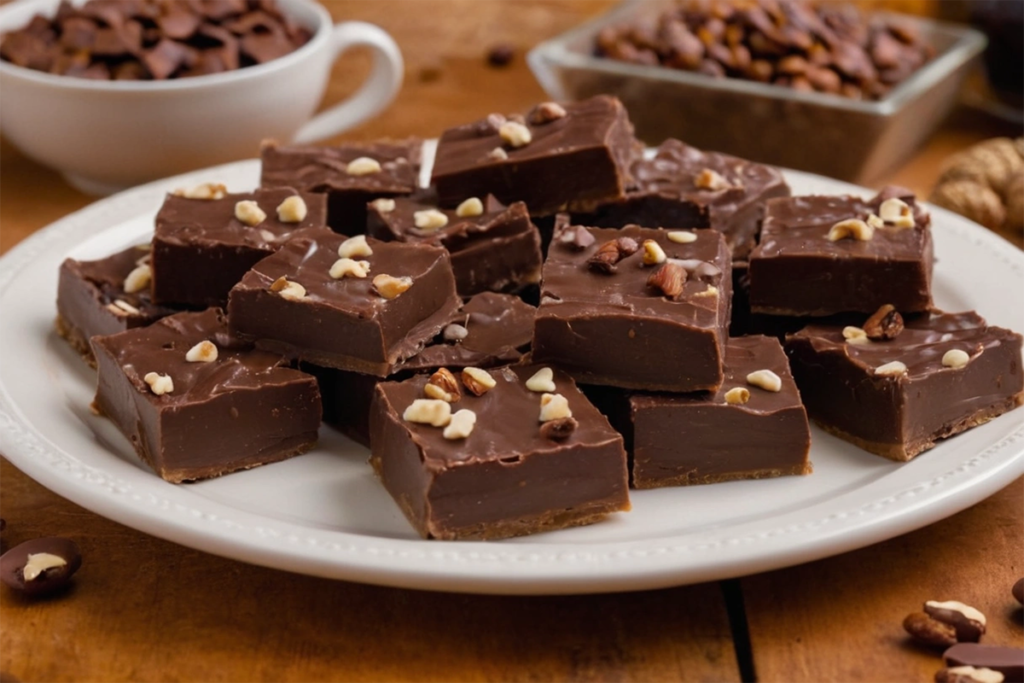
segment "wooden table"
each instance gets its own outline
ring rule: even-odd
[[[1024,645],[1021,612],[1009,595],[1010,585],[1024,573],[1024,479],[976,506],[922,530],[834,558],[738,580],[640,593],[566,597],[486,597],[399,590],[317,579],[234,562],[161,541],[106,520],[51,494],[4,461],[0,462],[0,513],[6,520],[5,547],[42,535],[66,536],[79,542],[87,559],[70,593],[48,601],[30,602],[7,590],[0,591],[0,681],[311,681],[315,680],[530,681],[930,681],[940,658],[907,643],[899,623],[927,599],[959,599],[989,615],[988,642]],[[371,20],[389,29],[402,46],[409,66],[405,87],[394,107],[347,137],[434,135],[444,127],[497,111],[519,111],[544,96],[522,62],[523,48],[609,6],[607,0],[494,2],[459,0],[376,1],[328,3],[335,17]],[[0,143],[0,250],[6,250],[32,232],[91,201],[4,143]],[[1020,131],[961,111],[905,166],[888,179],[926,194],[934,181],[939,160],[952,151],[993,135],[1020,135]],[[368,57],[354,54],[335,69],[327,102],[340,100],[367,73]],[[502,40],[521,48],[512,66],[499,71],[484,65],[487,47]]]

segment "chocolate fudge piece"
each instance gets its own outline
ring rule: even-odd
[[[561,105],[546,103],[539,105],[524,119],[493,114],[483,120],[449,129],[440,138],[433,167],[432,184],[436,186],[441,206],[454,207],[467,198],[492,193],[503,203],[525,201],[532,215],[549,215],[564,210],[589,211],[599,204],[621,197],[632,182],[629,167],[639,150],[627,112],[618,98],[602,95],[579,102]]]
[[[627,397],[629,426],[627,444],[632,457],[632,482],[639,489],[679,485],[705,484],[740,479],[752,479],[811,473],[809,458],[810,438],[808,420],[781,344],[775,339],[753,336],[729,339],[726,350],[724,383],[717,391],[708,393],[674,394],[633,393]],[[775,376],[767,382],[753,384],[766,370]]]
[[[867,201],[853,196],[808,196],[768,200],[759,244],[749,256],[749,296],[751,312],[793,316],[822,316],[844,312],[872,313],[884,304],[892,304],[901,312],[928,311],[932,302],[930,289],[933,263],[933,248],[929,213],[916,204],[912,195],[889,196],[885,192]],[[880,222],[886,217],[890,201],[902,202],[907,213],[899,218],[897,224]]]
[[[1020,405],[1024,399],[1024,379],[1021,368],[1022,336],[1002,328],[990,326],[974,312],[950,313],[933,312],[904,320],[905,328],[892,339],[871,342],[860,328],[815,324],[787,337],[786,350],[809,415],[827,431],[870,452],[898,461],[907,461],[936,445],[937,441],[984,423]]]
[[[337,146],[280,145],[270,142],[263,145],[261,152],[261,187],[287,186],[326,195],[328,204],[328,224],[334,231],[350,235],[364,232],[366,228],[366,204],[376,198],[392,198],[411,194],[418,189],[423,140],[411,138],[402,141],[350,142]]]
[[[554,363],[571,373],[580,382],[654,391],[716,391],[723,379],[722,363],[728,326],[731,289],[731,260],[723,235],[715,231],[666,231],[628,226],[620,230],[559,226],[543,269],[541,301],[536,320],[532,352],[535,361]]]
[[[484,368],[520,361],[531,340],[536,309],[514,296],[487,292],[474,296],[457,312],[450,317],[445,326],[419,353],[403,363],[389,379],[395,381],[406,379],[414,372],[432,372],[443,366],[453,371],[469,366]],[[317,377],[324,403],[324,421],[361,444],[369,446],[369,409],[375,386],[381,379],[370,375],[304,364],[302,368]]]
[[[592,214],[573,216],[575,222],[602,227],[619,227],[629,224],[669,228],[712,228],[724,233],[734,260],[745,260],[756,244],[764,203],[767,199],[790,196],[790,190],[779,170],[773,167],[714,152],[703,152],[674,139],[663,142],[652,159],[639,159],[631,167],[636,186],[622,198],[602,205]]]
[[[280,355],[257,350],[229,335],[223,311],[211,308],[203,312],[189,312],[168,316],[148,327],[93,338],[92,347],[98,362],[99,378],[94,407],[112,420],[132,444],[141,459],[166,480],[175,483],[209,478],[285,459],[309,450],[316,442],[322,407],[315,378],[288,367]]]
[[[371,416],[371,464],[412,525],[425,538],[452,539],[497,539],[595,522],[609,513],[629,509],[627,461],[621,437],[581,393],[567,374],[554,369],[546,393],[529,389],[526,384],[542,367],[538,365],[520,365],[482,372],[493,386],[478,396],[461,384],[459,401],[413,404],[424,396],[429,377],[420,375],[401,383],[388,382],[377,385]],[[430,410],[453,413],[447,427],[419,422]],[[467,414],[460,411],[470,411],[471,432],[464,437]],[[443,416],[433,424],[446,425]]]
[[[156,218],[152,257],[152,294],[154,302],[190,307],[224,306],[230,290],[254,264],[274,252],[288,239],[300,230],[324,228],[326,224],[326,207],[323,195],[299,193],[289,187],[236,194],[215,193],[219,198],[197,199],[172,194],[167,196]],[[302,220],[280,220],[277,207],[293,196],[298,196],[307,209]],[[266,216],[254,226],[244,222],[237,215],[240,202],[254,202]],[[257,214],[248,222],[256,222]]]
[[[461,303],[456,293],[448,252],[442,248],[428,245],[381,241],[361,235],[352,239],[324,230],[291,239],[278,252],[256,264],[230,292],[228,311],[232,333],[255,341],[257,346],[318,365],[386,377],[402,362],[414,355],[443,328]]]
[[[150,295],[150,244],[131,247],[103,259],[88,261],[66,259],[60,267],[57,296],[57,315],[55,325],[58,334],[69,342],[91,367],[97,366],[88,340],[94,335],[107,335],[133,328],[145,326],[176,311],[170,308],[153,304]]]
[[[427,197],[387,199],[368,204],[367,234],[382,240],[393,240],[441,245],[450,251],[459,296],[467,297],[485,291],[515,291],[539,282],[542,258],[540,234],[531,220],[525,204],[517,201],[507,208],[490,195],[482,198],[471,198],[458,210],[441,210]]]

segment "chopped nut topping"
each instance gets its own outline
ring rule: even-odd
[[[872,213],[867,216],[866,222],[870,227],[875,229],[882,228],[886,225],[882,218]]]
[[[577,251],[581,251],[593,244],[596,240],[592,233],[582,226],[574,226],[566,228],[559,233],[558,240],[560,244],[573,250]]]
[[[476,396],[480,396],[496,386],[496,380],[486,371],[473,367],[467,367],[462,370],[461,377],[463,384],[469,392]]]
[[[362,279],[367,277],[370,267],[369,262],[364,260],[358,261],[348,258],[340,258],[330,268],[329,274],[331,278],[336,280],[351,277]]]
[[[360,176],[372,174],[381,172],[382,168],[378,161],[369,157],[358,157],[347,164],[346,171],[347,175]]]
[[[152,270],[150,266],[146,264],[141,264],[132,270],[125,279],[123,286],[125,293],[136,293],[143,290],[149,286],[152,276]]]
[[[445,401],[451,403],[458,402],[461,398],[461,393],[455,376],[446,368],[441,368],[432,374],[424,388],[424,392],[428,397]]]
[[[842,335],[847,342],[853,344],[861,344],[869,342],[866,332],[861,328],[853,326],[845,326],[842,331]]]
[[[338,252],[339,257],[344,258],[352,258],[367,257],[373,254],[372,248],[368,245],[367,240],[365,235],[358,235],[345,240],[339,245]]]
[[[738,405],[746,404],[749,400],[750,396],[750,391],[743,387],[734,387],[726,392],[724,397],[726,402],[729,404]]]
[[[268,230],[264,229],[260,229],[259,233],[262,239],[266,242],[274,242],[277,240],[277,236],[272,232]]]
[[[699,238],[694,232],[686,231],[671,231],[667,233],[668,239],[673,242],[683,244],[693,243]]]
[[[543,367],[527,380],[525,384],[526,388],[535,392],[554,392],[556,388],[553,378],[553,370],[549,367]]]
[[[895,197],[892,197],[882,202],[879,209],[880,218],[886,223],[891,224],[899,228],[907,228],[914,227],[915,221],[911,207],[900,199]]]
[[[567,400],[563,395],[559,394],[546,393],[541,396],[539,421],[543,423],[572,417],[572,413]]]
[[[414,219],[415,227],[423,231],[434,232],[444,227],[448,224],[448,219],[447,215],[440,211],[435,209],[427,209],[414,212]]]
[[[725,178],[713,170],[705,168],[694,177],[694,184],[699,188],[714,191],[729,189],[731,186]]]
[[[966,352],[960,349],[951,349],[944,354],[941,361],[943,366],[956,369],[966,366],[970,361],[970,355]]]
[[[217,360],[218,356],[218,349],[216,345],[208,340],[205,340],[193,346],[186,354],[186,360],[189,362],[213,362]]]
[[[451,419],[451,407],[448,402],[435,399],[415,399],[409,407],[403,412],[403,420],[414,423],[429,424],[436,427],[442,427],[448,425]]]
[[[748,384],[752,385],[771,392],[780,392],[782,387],[781,378],[771,370],[763,369],[754,372],[747,375],[746,380]]]
[[[394,211],[396,207],[396,203],[394,199],[388,198],[379,198],[369,203],[379,212],[382,213],[388,213]]]
[[[655,272],[648,277],[647,286],[661,291],[663,295],[671,299],[676,299],[683,294],[687,273],[683,267],[675,263],[669,262],[663,265]]]
[[[487,156],[489,159],[497,161],[504,161],[508,159],[507,153],[504,149],[500,147],[496,147],[489,152]]]
[[[451,416],[450,424],[443,430],[443,436],[445,439],[454,440],[467,438],[472,432],[476,421],[476,415],[472,410],[466,409],[461,409]]]
[[[208,200],[215,200],[224,198],[227,192],[226,188],[223,184],[207,183],[203,183],[192,188],[186,189],[178,189],[173,192],[173,195],[191,199]]]
[[[542,125],[565,117],[567,114],[566,110],[560,105],[554,102],[545,102],[536,106],[529,116],[530,123],[537,125]]]
[[[905,374],[907,371],[907,366],[903,363],[899,361],[892,361],[875,368],[874,375],[891,376],[899,376]]]
[[[117,299],[106,306],[107,310],[119,316],[138,315],[142,312],[138,308],[121,299]]]
[[[903,319],[898,311],[890,303],[882,306],[864,323],[863,330],[868,338],[875,341],[895,339],[904,329]]]
[[[234,214],[237,219],[244,224],[253,227],[263,222],[267,217],[265,212],[261,209],[255,201],[249,200],[244,200],[236,203]]]
[[[862,220],[856,219],[848,219],[839,222],[832,226],[827,236],[829,240],[834,242],[844,239],[849,238],[861,241],[870,241],[873,237],[874,229]]]
[[[270,285],[269,291],[278,293],[283,298],[296,301],[303,299],[306,295],[306,289],[299,283],[287,280],[286,276],[281,276]]]
[[[528,144],[532,141],[532,134],[529,129],[521,123],[513,121],[507,121],[499,127],[499,134],[501,138],[505,143],[514,148],[522,147]]]
[[[405,292],[413,285],[413,280],[409,277],[395,277],[385,274],[381,274],[374,277],[372,281],[373,286],[379,295],[383,298],[389,300],[393,299]]]
[[[706,289],[700,292],[693,294],[694,297],[711,297],[716,296],[720,293],[717,287],[709,284]]]
[[[569,438],[578,426],[578,422],[572,417],[562,418],[543,422],[540,427],[541,437],[557,441],[562,441]]]
[[[308,211],[306,203],[300,195],[294,195],[285,199],[276,209],[279,221],[285,223],[298,223],[302,221],[306,218]]]
[[[1005,677],[1003,673],[986,667],[977,667],[965,665],[940,670],[935,677],[936,683],[1004,683]]]
[[[609,274],[616,272],[616,264],[623,259],[634,253],[639,249],[639,245],[630,237],[621,237],[604,243],[588,260],[587,264],[593,271]]]
[[[447,342],[462,342],[469,334],[468,330],[465,326],[455,323],[451,323],[445,327],[442,333],[443,339]]]
[[[61,556],[46,552],[27,554],[25,566],[22,569],[22,576],[25,582],[30,582],[37,579],[48,570],[66,566],[68,561]]]
[[[456,210],[456,215],[460,217],[474,217],[482,215],[484,212],[484,207],[482,201],[476,197],[470,197],[459,204]]]
[[[655,265],[663,263],[667,260],[667,255],[659,244],[655,240],[646,239],[642,244],[643,254],[642,259],[643,265]]]
[[[155,372],[149,372],[144,376],[144,380],[149,386],[152,393],[158,396],[173,392],[174,388],[172,378],[168,375],[162,375]]]

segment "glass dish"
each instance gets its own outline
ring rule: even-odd
[[[934,131],[955,104],[964,78],[986,45],[986,37],[974,29],[911,16],[880,13],[911,24],[936,51],[935,57],[879,101],[859,101],[828,94],[795,91],[790,88],[732,78],[718,78],[669,68],[632,64],[592,55],[594,38],[603,27],[662,10],[667,2],[626,2],[607,14],[538,45],[528,54],[528,63],[543,88],[556,100],[579,100],[602,92],[618,96],[626,104],[639,137],[652,146],[671,136],[701,148],[729,153],[745,158],[862,183],[870,182],[900,164]]]

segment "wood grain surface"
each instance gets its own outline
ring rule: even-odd
[[[729,582],[629,594],[543,598],[468,596],[381,588],[300,576],[223,559],[156,539],[101,518],[50,493],[5,462],[0,462],[0,513],[8,523],[3,546],[44,535],[66,536],[81,544],[86,561],[69,594],[32,603],[0,589],[0,680],[43,681],[732,681],[745,679],[767,681],[929,681],[940,660],[906,643],[899,622],[926,599],[961,599],[987,612],[990,643],[1021,644],[1021,612],[1013,608],[1008,588],[1024,571],[1024,482],[1019,481],[981,504],[930,527],[869,548],[811,564]],[[336,19],[368,20],[386,27],[401,45],[407,64],[406,80],[396,104],[344,139],[437,135],[445,127],[497,111],[521,111],[544,96],[522,60],[527,47],[613,5],[610,0],[486,2],[482,0],[365,0],[326,3]],[[0,140],[0,253],[49,223],[93,201]],[[1020,129],[962,110],[904,167],[887,179],[927,194],[946,155],[988,137],[1021,134]],[[324,106],[345,98],[367,73],[368,55],[353,51],[335,67]],[[486,66],[488,48],[504,41],[517,47],[514,63],[502,70]],[[927,0],[901,0],[909,9],[936,10]],[[1004,235],[1018,245],[1020,234]]]

